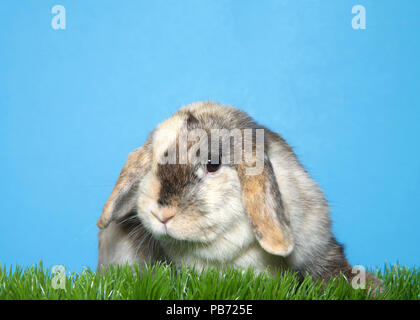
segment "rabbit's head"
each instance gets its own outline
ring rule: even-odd
[[[208,246],[222,239],[228,239],[239,248],[256,239],[261,247],[268,253],[281,256],[287,256],[294,247],[289,218],[283,207],[280,193],[268,154],[269,144],[268,137],[264,134],[266,129],[256,123],[245,113],[237,109],[208,102],[194,104],[182,108],[170,118],[159,125],[152,133],[144,145],[130,154],[113,191],[105,205],[102,215],[98,221],[98,226],[103,229],[113,220],[121,220],[134,209],[144,228],[157,240],[162,243],[177,243],[185,247],[197,245]]]

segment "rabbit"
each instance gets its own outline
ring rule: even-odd
[[[230,266],[240,269],[252,268],[258,272],[268,269],[275,271],[292,270],[302,279],[308,274],[316,280],[328,281],[330,277],[343,273],[349,281],[353,277],[352,268],[345,256],[343,247],[332,234],[328,204],[320,188],[300,163],[292,149],[280,135],[258,124],[246,113],[234,107],[210,102],[193,103],[183,107],[152,131],[143,146],[130,153],[113,190],[105,204],[97,225],[99,229],[99,247],[98,270],[110,264],[139,264],[168,261],[177,266],[186,265],[200,270],[214,266]],[[193,130],[209,133],[214,129],[239,130],[251,130],[252,134],[223,151],[220,142],[212,145],[208,153],[199,149],[209,140],[204,138],[198,142],[187,140],[187,151],[196,156],[196,162],[189,158],[181,159],[181,152],[172,152],[181,146],[180,137]],[[236,146],[241,153],[237,163],[232,163],[232,151]],[[381,281],[368,273],[373,288],[382,287]],[[263,132],[259,152],[253,139],[257,137],[257,132]],[[245,161],[246,153],[245,143],[251,144],[250,154],[253,161]],[[258,160],[262,165],[259,172],[249,173]],[[225,142],[233,139],[229,136],[220,138]],[[175,161],[169,163],[169,153]],[[229,153],[225,158],[223,152]]]

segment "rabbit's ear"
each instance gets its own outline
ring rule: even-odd
[[[105,204],[101,216],[97,222],[97,226],[102,229],[107,227],[109,223],[113,220],[122,218],[131,212],[135,208],[137,199],[136,195],[138,184],[151,167],[152,156],[151,147],[151,139],[149,138],[143,146],[130,153],[111,194]]]
[[[282,205],[281,196],[273,170],[272,165],[266,153],[264,153],[264,166],[261,173],[257,174],[247,174],[248,165],[245,163],[238,165],[238,173],[241,183],[243,200],[257,239],[264,250],[274,255],[286,256],[293,250],[294,244],[289,218]]]

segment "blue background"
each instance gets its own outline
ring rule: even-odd
[[[62,264],[72,270],[80,270],[84,266],[95,268],[97,256],[97,219],[129,152],[143,143],[149,132],[182,105],[208,99],[242,108],[258,121],[281,133],[293,147],[304,165],[324,190],[331,205],[335,233],[339,241],[344,242],[350,263],[381,267],[386,262],[418,266],[420,261],[419,208],[420,191],[419,146],[420,2],[408,0],[382,1],[204,1],[200,0],[154,1],[10,1],[0,4],[0,216],[0,263],[9,266],[20,264],[25,266],[42,261],[47,265]],[[66,30],[55,30],[51,28],[52,6],[60,4],[66,8]],[[366,30],[352,30],[352,6],[362,4],[366,9]]]

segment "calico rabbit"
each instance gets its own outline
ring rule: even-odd
[[[143,145],[130,154],[97,223],[99,229],[99,256],[98,267],[110,264],[140,263],[166,260],[178,265],[190,265],[200,270],[209,266],[231,266],[241,269],[251,267],[258,271],[291,269],[303,277],[308,273],[315,279],[327,279],[342,272],[349,280],[354,276],[340,244],[336,240],[332,232],[328,205],[320,188],[301,165],[292,149],[281,136],[258,124],[245,113],[233,107],[209,102],[199,102],[183,107],[171,117],[157,126]],[[368,274],[368,278],[374,282],[376,287],[382,285],[379,280]],[[218,139],[214,139],[214,132],[218,132]]]

